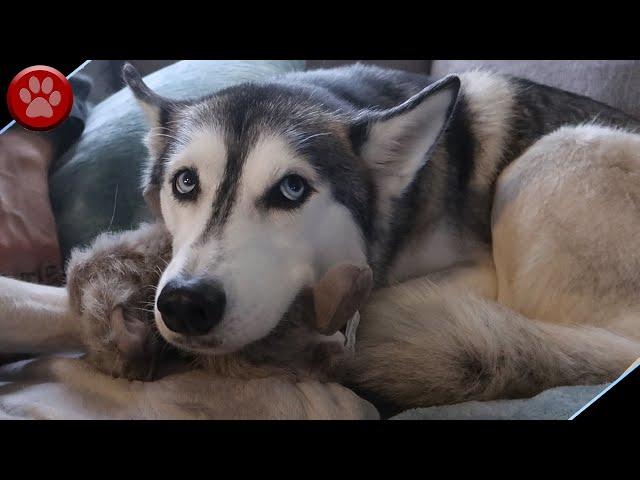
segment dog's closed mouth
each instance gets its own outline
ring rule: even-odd
[[[211,350],[218,348],[221,343],[216,337],[209,336],[205,337],[186,336],[183,336],[170,340],[176,347],[185,349],[186,350],[203,354],[212,354]]]

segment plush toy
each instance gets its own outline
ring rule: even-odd
[[[311,328],[324,335],[332,335],[345,326],[347,322],[354,316],[366,300],[371,290],[373,282],[372,271],[367,267],[359,267],[348,264],[341,264],[330,269],[314,286],[307,289],[301,296],[308,309],[304,317]]]
[[[371,268],[345,264],[332,267],[317,282],[302,289],[277,327],[266,337],[233,354],[218,356],[200,356],[176,351],[162,339],[155,327],[153,312],[155,289],[161,273],[171,257],[170,236],[162,224],[147,224],[134,231],[100,235],[88,248],[74,251],[67,267],[67,283],[72,311],[78,317],[88,360],[100,370],[118,377],[149,380],[155,376],[157,364],[169,357],[182,357],[197,365],[215,370],[222,374],[240,377],[259,377],[278,374],[329,379],[334,357],[345,353],[346,337],[341,331],[351,319],[357,322],[357,312],[368,298],[373,282]]]

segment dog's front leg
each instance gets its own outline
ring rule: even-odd
[[[66,288],[45,286],[29,283],[9,278],[0,277],[0,352],[9,354],[18,353],[31,353],[40,354],[81,349],[80,333],[74,316],[69,307],[68,295]]]
[[[148,224],[131,231],[102,234],[87,248],[73,252],[67,268],[67,285],[71,310],[77,319],[80,338],[87,353],[88,360],[102,371],[117,377],[125,377],[131,379],[150,379],[153,375],[153,367],[165,344],[155,328],[153,310],[155,288],[159,278],[171,255],[170,237],[163,224]]]

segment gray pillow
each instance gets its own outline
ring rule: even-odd
[[[640,119],[640,60],[437,60],[432,62],[432,74],[437,77],[443,76],[449,73],[457,73],[480,67],[510,74],[586,96],[617,108]]]
[[[67,259],[71,248],[87,243],[104,230],[120,230],[132,228],[150,217],[139,188],[141,171],[146,155],[142,140],[146,131],[143,115],[129,90],[123,89],[95,106],[88,117],[83,134],[67,160],[50,178],[50,192],[63,255]],[[169,98],[184,99],[200,97],[240,82],[260,80],[270,76],[304,68],[304,61],[258,60],[214,60],[210,61],[181,61],[148,75],[145,80],[152,89]]]

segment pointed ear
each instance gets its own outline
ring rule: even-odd
[[[131,91],[144,112],[150,127],[155,127],[160,125],[161,117],[161,109],[163,102],[163,98],[154,92],[148,87],[135,67],[129,63],[125,63],[122,70],[122,76],[124,81]]]
[[[352,125],[351,138],[355,149],[374,172],[374,176],[379,184],[383,183],[387,196],[400,196],[411,183],[422,166],[428,161],[433,147],[448,124],[453,112],[459,94],[460,82],[459,77],[451,75],[430,85],[417,94],[398,106],[382,112],[367,112]]]
[[[146,117],[149,130],[145,139],[145,143],[149,151],[150,157],[143,175],[142,184],[144,198],[151,211],[157,218],[161,217],[159,194],[159,184],[160,180],[158,172],[160,157],[165,149],[168,132],[167,123],[172,102],[155,93],[146,85],[138,71],[131,64],[125,63],[122,72],[123,79],[132,92]]]

